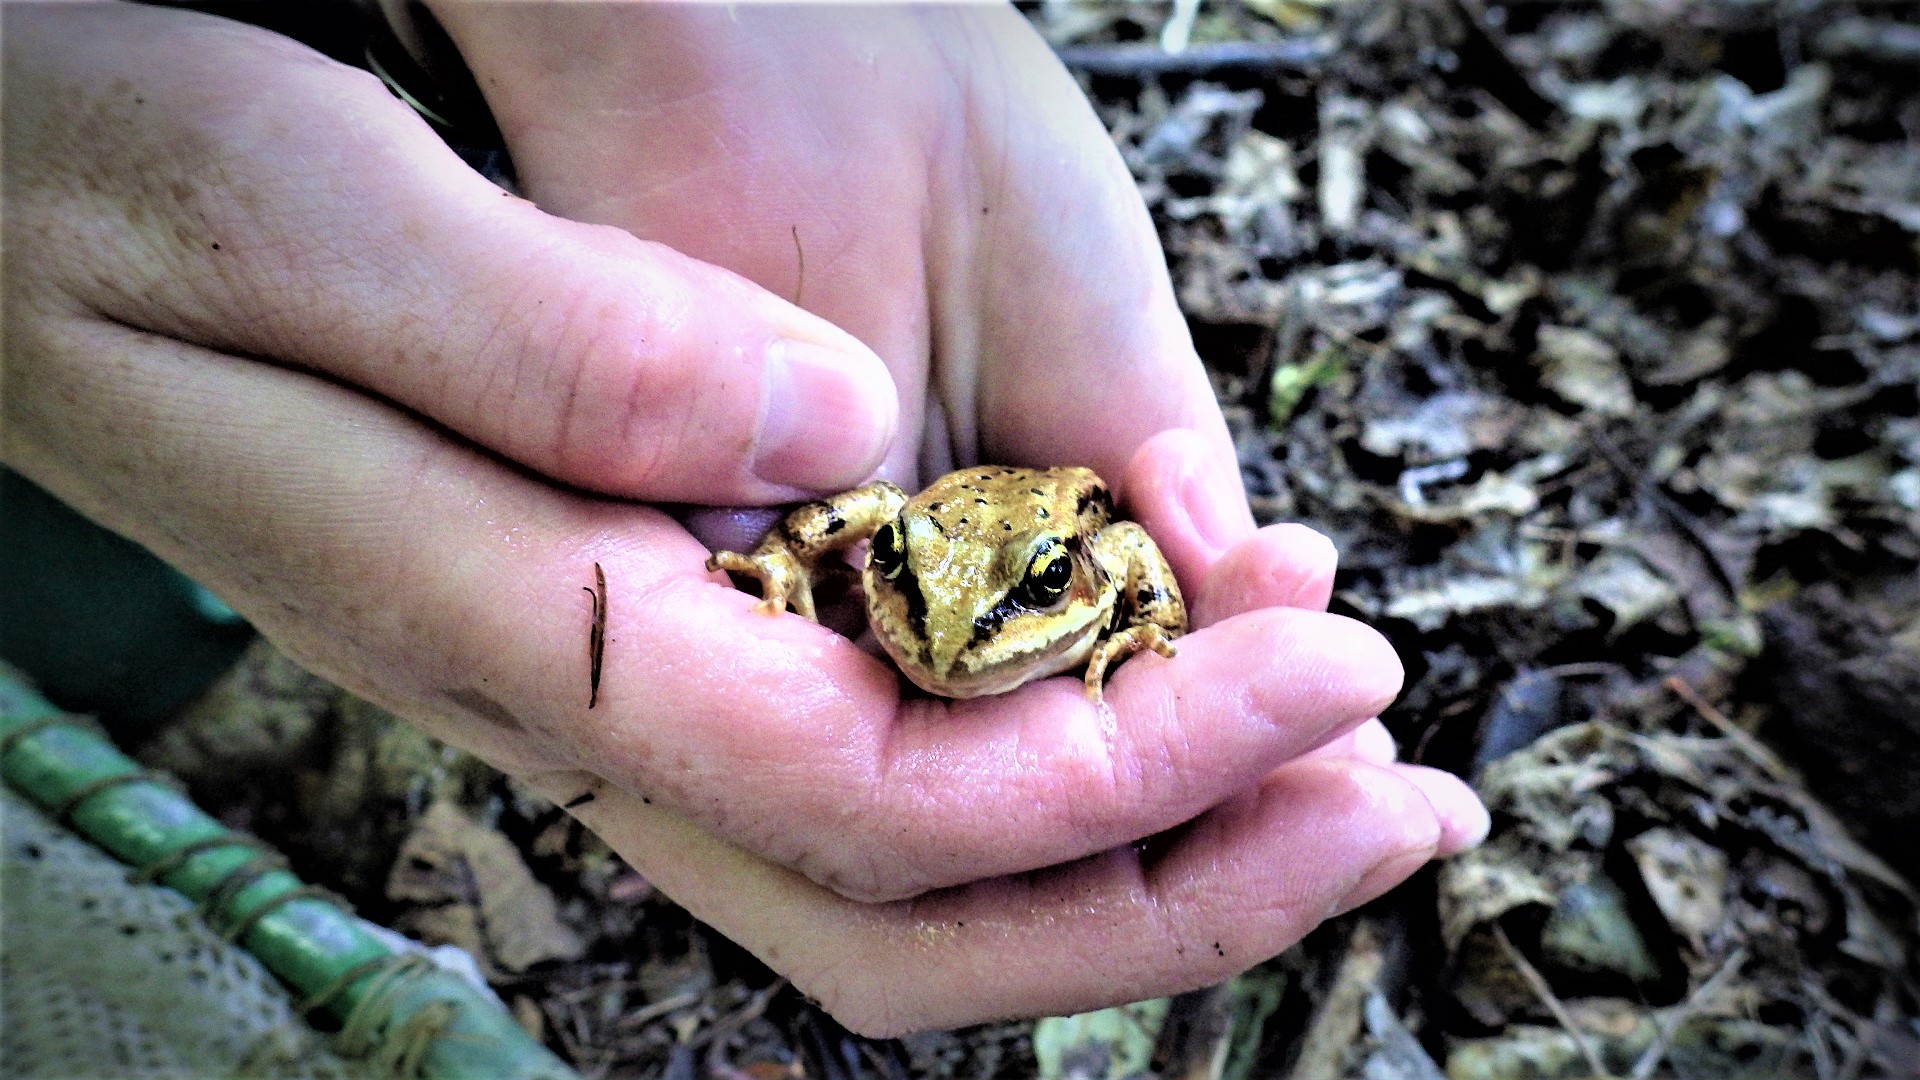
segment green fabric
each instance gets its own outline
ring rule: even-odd
[[[70,711],[96,715],[131,741],[193,697],[234,662],[253,636],[252,630],[206,592],[137,545],[91,523],[41,489],[9,470],[0,469],[0,658],[27,672],[51,701]]]

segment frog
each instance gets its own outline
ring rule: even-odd
[[[797,507],[785,515],[750,552],[717,551],[706,561],[709,571],[725,569],[760,582],[759,612],[776,615],[788,610],[818,622],[812,589],[821,576],[847,564],[850,550],[867,541],[860,579],[870,627],[881,646],[909,681],[932,694],[959,700],[995,694],[1084,665],[1085,697],[1101,705],[1107,670],[1142,650],[1175,657],[1174,640],[1188,631],[1186,607],[1173,571],[1151,536],[1136,522],[1115,519],[1111,490],[1093,470],[1082,467],[1030,468],[984,465],[950,472],[910,498],[894,483],[879,481]]]

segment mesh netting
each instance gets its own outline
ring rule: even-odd
[[[210,930],[189,901],[166,887],[129,884],[127,867],[57,825],[13,792],[0,788],[0,914],[0,1071],[11,1077],[66,1078],[75,1076],[361,1078],[367,1073],[341,1058],[296,1014],[282,986],[255,958]]]

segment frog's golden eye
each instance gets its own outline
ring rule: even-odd
[[[879,528],[872,539],[869,558],[870,565],[886,579],[891,580],[898,578],[905,565],[905,551],[899,528],[891,521]]]
[[[1017,590],[1016,598],[1023,606],[1039,608],[1049,606],[1060,598],[1071,583],[1073,570],[1071,554],[1056,540],[1048,542],[1035,553]]]

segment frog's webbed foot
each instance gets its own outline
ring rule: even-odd
[[[881,481],[793,508],[748,555],[726,551],[713,554],[706,563],[708,570],[724,569],[758,579],[763,598],[757,609],[765,614],[779,614],[790,605],[796,613],[818,623],[813,593],[815,576],[831,574],[835,567],[827,560],[871,535],[905,503],[905,496],[897,486]]]
[[[1147,648],[1169,659],[1176,655],[1173,639],[1187,632],[1188,620],[1184,602],[1172,570],[1150,536],[1136,522],[1116,522],[1101,531],[1095,539],[1095,551],[1121,586],[1120,612],[1126,624],[1096,645],[1089,658],[1086,676],[1087,696],[1097,703],[1102,700],[1102,686],[1107,668]]]
[[[1103,687],[1105,674],[1109,667],[1122,661],[1139,651],[1151,650],[1166,658],[1173,658],[1177,651],[1172,641],[1173,635],[1167,628],[1155,623],[1139,623],[1127,627],[1100,641],[1089,656],[1085,677],[1086,696],[1097,705],[1103,701]]]
[[[764,545],[750,555],[729,551],[716,552],[706,561],[707,570],[726,570],[754,578],[760,582],[762,598],[756,606],[756,611],[771,615],[782,613],[790,604],[795,612],[812,621],[818,621],[813,598],[811,569],[789,549]]]

